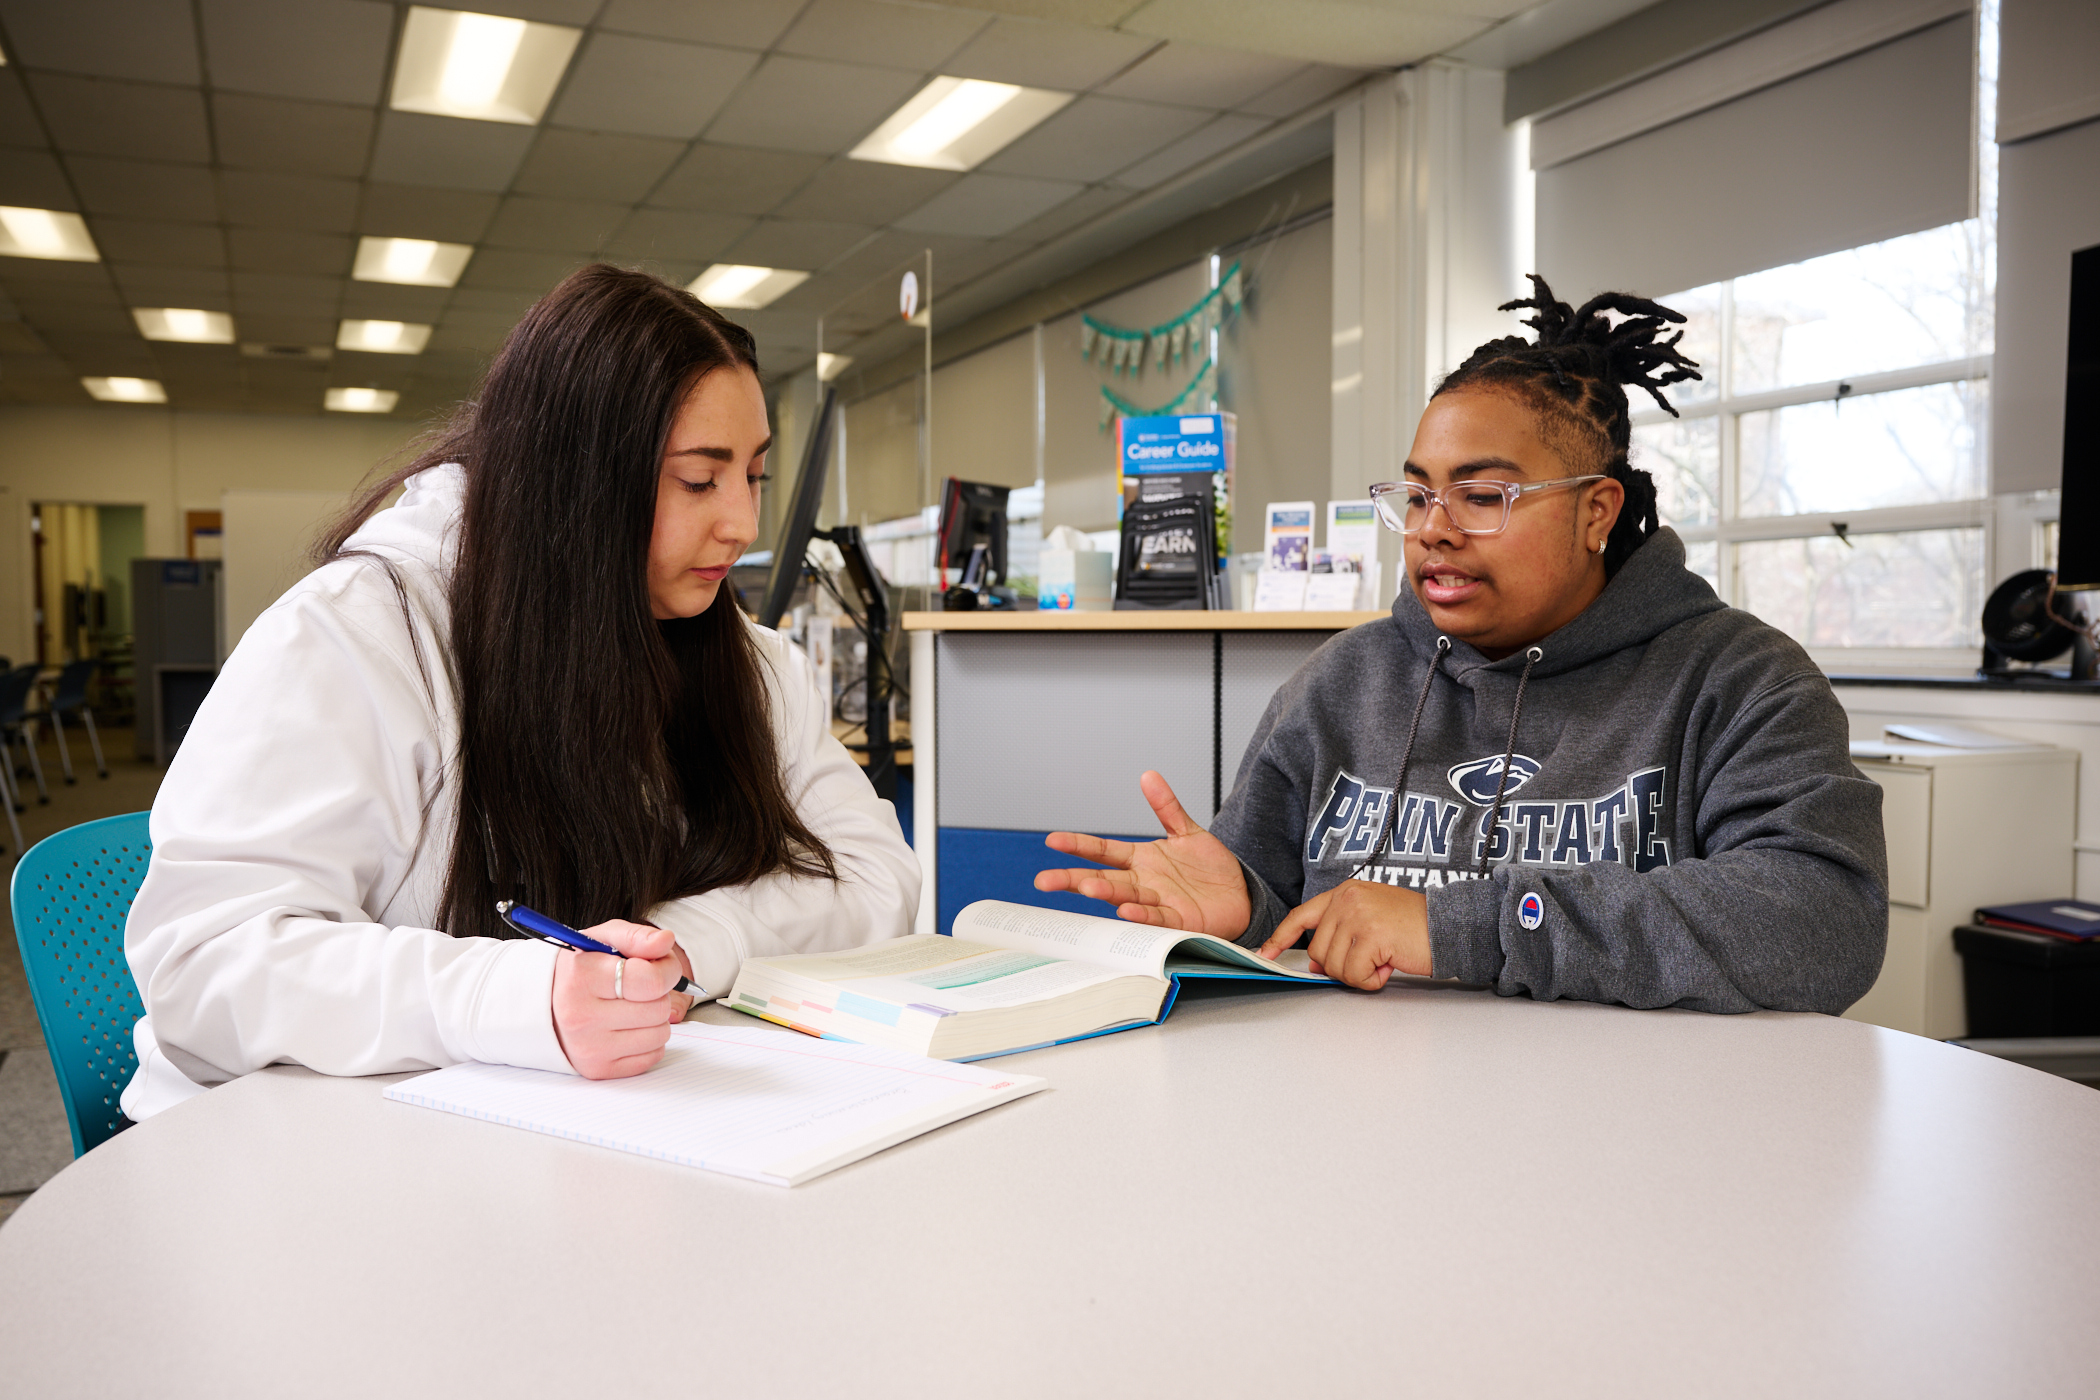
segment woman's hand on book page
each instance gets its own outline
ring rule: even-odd
[[[663,1056],[671,1024],[682,1019],[693,1003],[691,997],[671,990],[690,969],[671,932],[616,919],[581,931],[589,937],[623,951],[625,958],[602,953],[564,952],[557,954],[551,1000],[555,1031],[563,1052],[580,1075],[592,1079],[628,1077],[652,1069]]]
[[[1311,929],[1313,937],[1308,949],[1312,970],[1363,990],[1380,990],[1395,972],[1418,976],[1431,976],[1432,958],[1426,918],[1426,898],[1419,892],[1372,882],[1351,879],[1314,897],[1289,913],[1259,950],[1261,956],[1274,959]]]
[[[1050,832],[1045,843],[1059,852],[1112,867],[1106,870],[1081,868],[1044,870],[1035,877],[1035,889],[1048,892],[1069,891],[1117,905],[1117,915],[1126,920],[1232,939],[1245,932],[1252,913],[1238,859],[1217,838],[1190,818],[1163,777],[1149,770],[1141,777],[1141,788],[1167,834],[1163,839],[1138,844],[1071,832]]]

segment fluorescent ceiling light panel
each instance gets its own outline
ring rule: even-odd
[[[396,321],[345,319],[340,322],[336,345],[339,349],[396,354],[420,354],[434,330],[431,325]]]
[[[745,265],[718,264],[709,267],[688,286],[688,290],[702,301],[718,309],[762,309],[811,277],[809,272]]]
[[[234,339],[234,329],[231,317],[225,313],[185,308],[132,308],[132,314],[142,336],[148,340],[211,344],[231,344]]]
[[[411,285],[450,287],[456,283],[472,254],[473,246],[416,239],[364,236],[359,241],[353,268],[354,280]]]
[[[848,154],[855,159],[959,171],[972,169],[1073,100],[1074,94],[950,76],[937,76]]]
[[[36,208],[0,206],[0,255],[51,260],[98,262],[101,258],[79,214]]]
[[[324,395],[324,407],[330,411],[371,413],[386,413],[392,411],[399,398],[398,392],[365,387],[328,388]]]
[[[396,110],[525,125],[538,124],[581,38],[581,29],[484,14],[411,6],[404,30],[389,103]]]
[[[166,392],[158,380],[127,377],[82,377],[81,382],[94,399],[107,402],[160,404],[167,403]]]

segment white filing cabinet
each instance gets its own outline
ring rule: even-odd
[[[1978,906],[2067,896],[2073,892],[2077,751],[2049,746],[1975,751],[1895,740],[1853,743],[1852,756],[1862,772],[1882,785],[1890,880],[1889,939],[1881,975],[1867,995],[1845,1013],[1848,1018],[1939,1039],[1962,1037],[1966,1032],[1960,965],[1951,930],[1968,922]]]

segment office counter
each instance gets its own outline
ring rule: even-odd
[[[1011,898],[1104,914],[1105,906],[1070,895],[1038,895],[1029,883],[1037,869],[1067,861],[1042,846],[1047,831],[1068,830],[1151,839],[1159,827],[1137,784],[1146,768],[1162,772],[1193,819],[1207,824],[1231,787],[1241,758],[1272,694],[1314,650],[1336,632],[1384,617],[1385,612],[1062,612],[994,611],[962,613],[907,613],[915,741],[914,843],[925,873],[918,929],[946,933],[956,912],[977,898]]]
[[[776,1188],[385,1100],[380,1079],[330,1079],[285,1066],[258,1072],[151,1119],[69,1165],[0,1228],[0,1396],[177,1398],[802,1395],[923,1400],[1100,1396],[2086,1397],[2100,1371],[2090,1300],[2100,1279],[2100,1215],[2088,1203],[2100,1142],[2100,1093],[1984,1054],[1826,1016],[1652,1012],[1399,984],[1377,995],[1318,989],[1191,988],[1167,1024],[988,1062],[1049,1078],[1050,1090],[927,1134],[795,1189]]]

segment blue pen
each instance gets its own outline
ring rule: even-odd
[[[528,936],[578,951],[605,953],[623,957],[617,949],[593,939],[562,923],[521,905],[506,900],[497,902],[496,909],[500,917],[514,929]],[[706,991],[681,976],[672,990],[702,999],[708,997]]]

